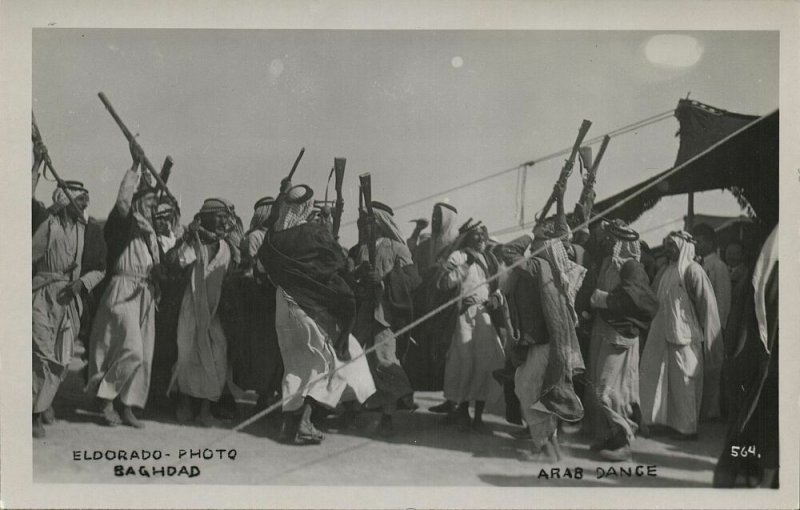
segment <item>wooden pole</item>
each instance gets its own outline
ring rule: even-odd
[[[688,207],[686,223],[686,227],[687,231],[691,231],[694,226],[694,218],[695,214],[694,207],[694,192],[690,192],[688,195]]]

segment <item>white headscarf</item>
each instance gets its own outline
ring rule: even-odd
[[[677,263],[677,268],[681,283],[685,281],[685,275],[688,268],[695,259],[695,245],[693,237],[688,233],[684,231],[676,231],[671,233],[666,237],[675,242],[679,250],[679,257]]]
[[[435,262],[438,258],[439,254],[453,242],[458,238],[459,234],[457,222],[457,213],[451,209],[440,204],[435,204],[433,210],[439,209],[442,218],[441,229],[431,234],[429,245],[430,250],[429,255],[431,263]]]
[[[248,233],[262,228],[265,224],[270,215],[272,207],[272,204],[267,204],[258,207],[254,211],[249,227]]]
[[[397,241],[403,244],[406,244],[403,236],[396,224],[392,216],[389,212],[375,208],[373,210],[379,231],[379,236],[386,237]]]
[[[151,192],[144,192],[134,198],[131,208],[131,213],[134,220],[134,229],[136,233],[142,237],[149,247],[149,251],[153,259],[153,265],[159,264],[159,250],[158,237],[152,225],[152,211],[145,210],[143,200],[143,198]]]

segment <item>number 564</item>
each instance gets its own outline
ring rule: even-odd
[[[731,457],[741,457],[756,456],[756,449],[754,445],[748,446],[731,446]]]

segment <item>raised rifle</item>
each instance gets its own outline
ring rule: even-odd
[[[56,180],[58,187],[62,188],[67,198],[72,206],[79,214],[76,214],[76,217],[79,222],[85,225],[87,222],[80,213],[80,209],[76,203],[74,197],[63,180],[54,168],[50,157],[45,146],[33,113],[32,111],[32,141],[45,147],[44,154],[44,164]]]
[[[367,244],[368,250],[369,263],[372,270],[376,269],[376,245],[375,222],[374,210],[372,206],[371,187],[371,177],[370,173],[359,174],[360,188],[360,193],[363,197],[364,205],[364,216],[366,221],[362,221],[362,226],[365,230],[364,240]],[[377,297],[375,288],[370,285],[367,291],[367,301],[371,304],[368,306],[374,306]]]
[[[576,209],[578,216],[578,223],[581,224],[589,220],[594,203],[595,196],[594,187],[599,166],[611,138],[607,134],[603,139],[597,156],[587,173],[584,179],[584,186],[579,199]]]
[[[376,254],[375,218],[372,205],[371,190],[371,177],[370,173],[364,173],[359,176],[361,194],[363,197],[366,221],[363,226],[366,230],[365,241],[368,245],[369,261],[372,268],[375,268]]]
[[[293,165],[287,178],[286,179],[290,181],[298,167],[299,163],[303,156],[305,151],[304,147],[302,147]]]
[[[338,240],[342,213],[343,215],[344,201],[342,195],[342,188],[346,163],[346,158],[334,158],[334,164],[335,182],[336,200],[333,212],[333,235],[336,240]]]
[[[171,170],[174,163],[171,156],[167,155],[160,171],[160,176],[163,182],[167,185],[170,175],[171,177]]]
[[[578,151],[588,131],[591,126],[591,122],[587,120],[583,120],[577,137],[572,149],[569,157],[565,162],[558,179],[551,194],[542,210],[537,218],[537,222],[544,220],[554,202],[558,199],[560,194],[566,189],[566,184],[568,179],[571,174]]]
[[[108,99],[103,92],[99,92],[98,96],[123,133],[129,143],[136,143],[135,138],[116,112]],[[169,190],[165,182],[144,153],[142,152],[143,156],[142,165],[149,172],[156,182],[162,193],[168,197],[177,205],[178,202]]]

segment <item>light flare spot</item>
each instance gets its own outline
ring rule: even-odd
[[[649,61],[654,64],[667,67],[680,68],[690,67],[696,64],[702,56],[704,51],[703,47],[697,39],[689,35],[673,34],[661,34],[652,37],[644,44],[644,54]]]

